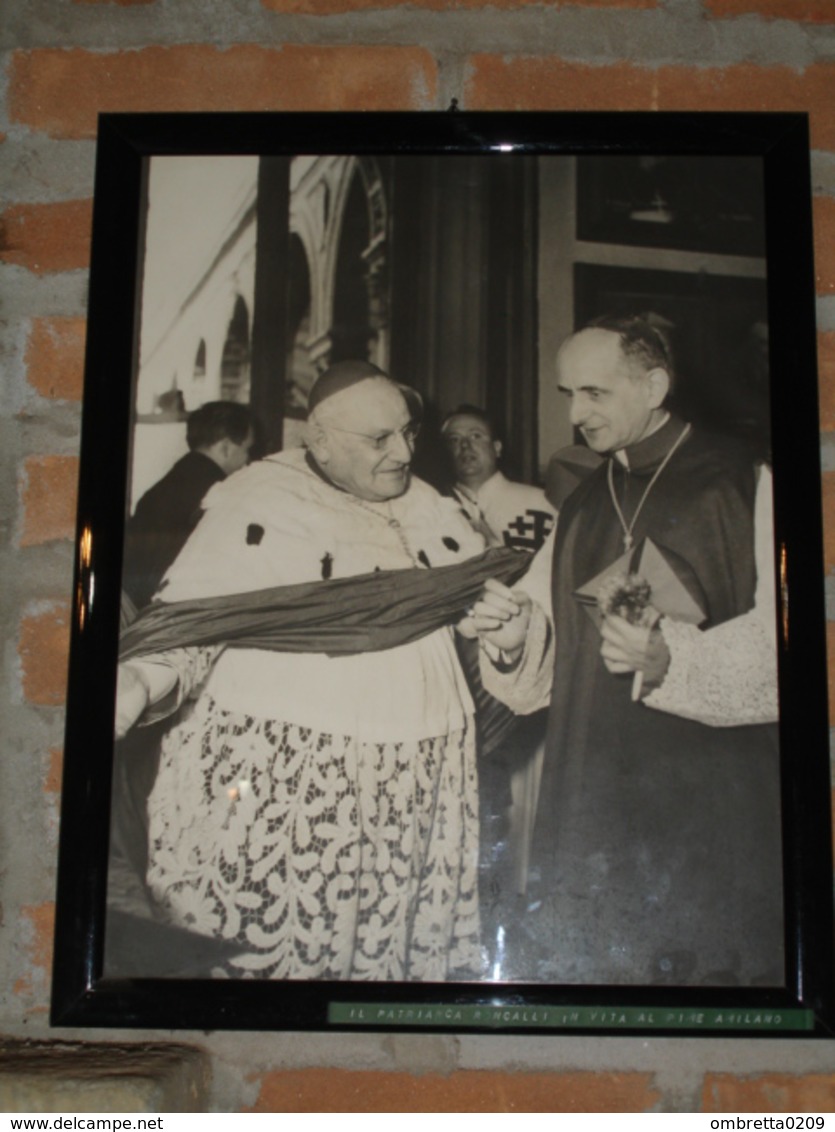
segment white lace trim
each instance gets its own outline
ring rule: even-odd
[[[643,700],[647,706],[712,726],[732,726],[775,722],[778,716],[777,671],[774,637],[758,609],[707,631],[665,618],[659,624],[671,655],[670,665],[661,686]]]
[[[664,618],[659,624],[671,655],[670,665],[661,686],[644,699],[647,706],[713,726],[730,726],[776,722],[778,715],[778,698],[772,497],[772,480],[770,470],[763,466],[759,470],[754,513],[754,547],[757,581],[754,607],[746,613],[705,631]]]
[[[358,744],[348,738],[223,711],[205,694],[187,718],[165,738],[159,775],[150,799],[150,887],[176,923],[201,933],[239,942],[243,953],[230,963],[230,973],[266,977],[442,980],[452,971],[482,975],[477,892],[478,826],[474,740],[471,728],[413,743]]]

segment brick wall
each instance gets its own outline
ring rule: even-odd
[[[0,272],[5,320],[0,331],[3,377],[0,389],[0,485],[3,671],[0,692],[3,744],[0,766],[0,858],[3,862],[0,932],[0,1032],[43,1039],[52,1035],[46,1021],[73,523],[96,112],[104,110],[444,109],[455,96],[464,109],[808,109],[812,126],[827,575],[835,565],[835,0],[498,0],[490,6],[476,0],[247,0],[231,5],[215,0],[5,0],[0,97],[0,155],[6,175],[0,214]],[[835,1054],[821,1042],[699,1040],[651,1041],[437,1036],[235,1035],[193,1036],[212,1058],[214,1106],[222,1110],[388,1109],[733,1111],[835,1109]],[[830,631],[835,648],[835,589],[831,590]]]

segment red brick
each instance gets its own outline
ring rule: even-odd
[[[45,792],[53,794],[60,793],[62,781],[63,763],[63,748],[52,748],[49,752],[49,763],[47,771],[43,781],[43,788]]]
[[[835,198],[827,197],[815,197],[813,203],[814,243],[816,286],[818,293],[831,294],[835,289]]]
[[[784,1112],[835,1112],[835,1074],[807,1074],[800,1076],[775,1073],[752,1077],[739,1077],[731,1074],[707,1073],[704,1078],[702,1097],[702,1111],[721,1113]]]
[[[262,1076],[258,1098],[252,1111],[265,1112],[641,1112],[649,1111],[660,1099],[648,1073],[571,1072],[561,1073],[515,1073],[462,1070],[447,1076],[431,1074],[416,1076],[403,1072],[355,1071],[322,1069],[277,1070]]]
[[[820,426],[823,431],[835,431],[835,332],[818,332],[817,344],[820,414]]]
[[[835,7],[832,0],[705,0],[709,14],[715,17],[733,17],[748,14],[757,14],[767,19],[783,18],[798,21],[817,23],[835,23]]]
[[[29,384],[42,396],[54,399],[77,401],[81,399],[83,385],[84,353],[86,322],[81,318],[34,318],[25,356]]]
[[[92,202],[88,200],[75,200],[54,203],[17,205],[10,207],[0,217],[0,260],[23,266],[38,274],[87,267],[89,259],[92,213]]]
[[[21,909],[21,915],[29,920],[33,929],[32,941],[30,947],[30,954],[33,965],[46,971],[50,968],[53,946],[53,940],[55,909],[53,902],[50,901],[35,905],[25,906]]]
[[[784,66],[769,67],[745,64],[720,69],[666,66],[656,69],[641,68],[626,63],[598,67],[567,63],[556,57],[514,57],[478,54],[470,58],[471,70],[465,91],[467,109],[676,110],[758,110],[809,111],[813,146],[822,149],[835,149],[835,116],[831,94],[835,80],[835,63],[817,63],[799,72]]]
[[[76,457],[66,456],[28,457],[24,464],[24,480],[22,492],[23,516],[23,526],[20,542],[22,546],[41,544],[52,540],[73,538],[75,528],[75,514],[77,493],[78,461]]]
[[[29,996],[34,993],[35,982],[43,984],[48,978],[52,958],[55,910],[53,902],[45,902],[37,905],[23,906],[20,910],[20,921],[24,935],[24,945],[27,957],[27,972],[17,980],[13,989],[16,994]]]
[[[65,700],[69,634],[69,607],[57,606],[49,611],[26,616],[21,620],[19,643],[19,654],[22,667],[24,696],[31,703],[44,706],[60,706]]]
[[[93,53],[82,49],[18,51],[12,55],[9,98],[11,119],[62,138],[94,137],[97,113],[104,111],[359,110],[420,108],[434,101],[438,70],[430,53],[420,48],[348,46],[323,47],[295,46],[272,48],[248,45],[223,49],[202,45],[149,48],[111,53]]]
[[[309,13],[319,15],[374,9],[389,9],[403,6],[403,0],[260,0],[265,8],[284,13]],[[485,8],[514,9],[541,5],[542,0],[411,0],[411,7],[434,10],[475,9]],[[551,0],[550,7],[583,7],[628,9],[646,9],[658,7],[658,0]]]

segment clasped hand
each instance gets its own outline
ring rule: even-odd
[[[175,688],[178,679],[176,671],[166,665],[131,660],[119,663],[117,679],[115,723],[114,730],[116,739],[122,739],[138,721],[148,707],[156,703]]]
[[[115,735],[117,739],[123,738],[143,713],[149,702],[149,689],[135,666],[124,663],[119,665],[117,676]]]
[[[512,590],[495,579],[487,579],[480,600],[474,603],[467,620],[481,640],[488,642],[505,653],[510,660],[521,653],[527,634],[531,616],[532,604],[530,597],[522,590]]]

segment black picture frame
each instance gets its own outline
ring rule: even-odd
[[[99,125],[59,865],[51,1021],[53,1025],[199,1029],[432,1031],[649,1035],[831,1036],[835,1018],[825,616],[821,572],[822,542],[808,126],[805,115],[793,113],[472,113],[453,110],[445,113],[104,114]],[[650,155],[691,159],[741,157],[762,162],[769,354],[779,632],[778,643],[786,985],[761,987],[630,985],[614,986],[491,981],[428,983],[300,981],[109,976],[105,973],[106,919],[115,690],[130,439],[140,320],[141,247],[149,159],[166,155],[261,155],[263,176],[269,176],[270,159],[299,154],[395,155],[414,158],[506,156],[501,176],[516,176],[514,161],[564,155],[594,162]],[[633,236],[606,229],[605,206],[591,198],[579,219],[578,239],[628,242]],[[534,382],[515,399],[517,415],[536,420]],[[707,247],[689,234],[691,253]],[[520,471],[532,474],[533,456]]]

